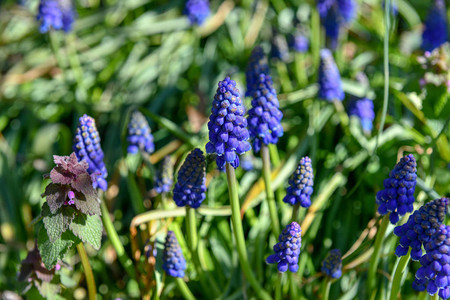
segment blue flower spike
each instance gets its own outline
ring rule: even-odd
[[[65,32],[71,31],[72,27],[75,17],[75,13],[72,2],[71,0],[40,0],[38,9],[38,13],[36,17],[40,24],[40,33],[47,33],[50,29],[57,30],[62,30]]]
[[[203,24],[210,14],[209,0],[188,0],[185,5],[185,8],[184,13],[188,18],[192,26],[194,24],[199,26],[203,25]]]
[[[448,41],[447,19],[445,1],[443,0],[434,0],[434,1],[428,13],[427,19],[424,23],[424,30],[422,36],[422,49],[426,51],[432,51]]]
[[[285,272],[288,270],[292,272],[298,272],[298,259],[300,254],[301,242],[301,230],[300,226],[297,222],[293,222],[286,226],[286,227],[279,236],[279,241],[276,245],[272,246],[275,253],[271,255],[266,258],[266,263],[271,264],[277,263],[277,267],[279,272]]]
[[[433,295],[437,293],[441,299],[446,299],[450,298],[450,226],[441,224],[437,230],[436,234],[425,245],[426,254],[424,254],[420,260],[421,267],[417,270],[413,284],[413,289],[420,291],[426,290],[429,295]]]
[[[127,140],[129,144],[127,148],[127,152],[131,154],[136,154],[140,150],[148,154],[153,153],[155,149],[150,127],[145,117],[142,113],[138,111],[134,111],[131,116],[128,126],[128,133]]]
[[[375,117],[373,101],[367,98],[353,98],[349,104],[349,115],[358,117],[360,121],[362,129],[369,134],[372,130],[373,126],[373,121]]]
[[[293,173],[289,179],[289,186],[287,189],[287,193],[283,200],[286,203],[293,205],[300,204],[302,207],[307,208],[311,205],[311,201],[310,197],[313,192],[313,179],[314,179],[312,166],[310,157],[302,157],[296,169]]]
[[[330,251],[328,256],[323,260],[321,270],[325,275],[331,278],[336,279],[340,278],[342,275],[342,262],[341,253],[339,249],[334,249]]]
[[[100,143],[100,136],[97,129],[95,121],[93,118],[85,114],[79,120],[79,124],[76,130],[73,149],[79,162],[83,160],[89,164],[88,173],[95,176],[95,180],[93,184],[94,188],[99,187],[105,192],[107,188],[107,183],[106,179],[108,174],[103,160],[104,156]]]
[[[173,160],[170,156],[166,156],[162,161],[160,164],[160,166],[155,179],[155,190],[158,194],[167,193],[171,190],[173,182],[173,178],[174,164]]]
[[[394,227],[394,234],[401,238],[395,252],[398,257],[407,255],[409,249],[411,246],[411,259],[418,261],[422,256],[422,246],[425,246],[432,238],[436,233],[443,222],[448,211],[448,206],[450,202],[450,199],[446,198],[440,198],[427,203],[413,213],[405,224]]]
[[[261,73],[258,80],[252,90],[252,99],[251,104],[252,108],[248,112],[247,120],[250,136],[253,141],[253,147],[256,154],[260,151],[262,144],[276,144],[278,140],[283,134],[283,128],[281,125],[282,113],[279,109],[279,104],[272,80],[269,75]]]
[[[331,52],[329,49],[322,49],[320,52],[320,62],[318,76],[318,82],[319,86],[318,97],[321,99],[326,100],[331,102],[335,100],[343,101],[345,95],[342,88],[342,84],[340,74]]]
[[[268,75],[270,73],[268,64],[267,59],[262,48],[260,46],[256,46],[253,50],[250,56],[248,64],[246,70],[246,74],[247,90],[245,96],[250,96],[253,94],[253,90],[257,87],[259,82],[261,73]]]
[[[219,169],[224,167],[227,162],[234,168],[239,167],[239,155],[243,154],[251,149],[250,143],[248,142],[249,136],[247,128],[247,121],[244,116],[245,109],[240,98],[239,91],[236,86],[236,82],[227,77],[218,83],[218,88],[215,95],[208,124],[209,134],[209,141],[206,145],[206,152],[209,154],[217,154],[216,162]]]
[[[303,34],[304,33],[298,32],[291,37],[290,44],[291,48],[296,52],[300,53],[304,53],[308,51],[309,47],[309,42],[308,38]]]
[[[194,209],[198,208],[205,199],[206,185],[205,186],[206,178],[206,162],[205,157],[200,149],[196,148],[190,153],[189,153],[179,171],[177,179],[178,179],[173,191],[173,199],[178,207],[189,206]]]
[[[182,252],[181,248],[173,231],[169,231],[167,234],[165,244],[164,242],[163,261],[163,269],[166,273],[168,275],[172,277],[184,277],[185,273],[186,266],[186,262]]]
[[[378,192],[376,196],[376,202],[378,205],[378,212],[382,215],[390,214],[389,219],[392,224],[396,224],[399,220],[399,216],[403,216],[408,212],[413,212],[414,195],[417,175],[416,174],[416,161],[413,155],[411,154],[405,156],[398,162],[390,173],[388,178],[383,181],[384,189]]]

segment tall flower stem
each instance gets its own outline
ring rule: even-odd
[[[196,299],[183,279],[184,278],[177,277],[176,279],[175,277],[176,283],[177,285],[184,298],[187,300],[194,300]]]
[[[392,281],[392,287],[390,293],[390,300],[394,300],[398,299],[397,297],[400,290],[401,284],[401,280],[406,267],[407,266],[410,259],[410,256],[411,248],[406,256],[401,257],[400,261],[397,266],[394,272],[394,275]]]
[[[438,293],[436,293],[432,296],[430,296],[430,300],[439,300],[440,299]]]
[[[306,71],[305,54],[303,53],[295,53],[294,60],[295,58],[295,67],[297,80],[299,84],[300,87],[302,88],[306,86],[308,82]]]
[[[186,206],[186,222],[187,232],[188,244],[192,254],[196,256],[197,250],[198,241],[196,223],[195,209],[193,209],[189,206]]]
[[[323,283],[322,288],[322,300],[328,300],[332,282],[329,278],[326,278]]]
[[[279,272],[278,271],[277,278],[275,289],[275,299],[277,300],[281,300],[282,298],[282,279],[283,273]]]
[[[127,273],[130,277],[136,279],[136,274],[131,260],[128,256],[121,242],[110,217],[108,209],[103,199],[102,198],[101,203],[102,219],[107,235],[111,242],[117,254],[119,260],[122,265]]]
[[[96,294],[97,296],[95,282],[92,270],[85,248],[82,242],[76,245],[76,247],[79,254],[84,271],[87,283],[88,290],[89,300],[96,300]]]
[[[299,223],[298,221],[300,220],[298,220],[300,204],[298,203],[294,205],[292,210],[292,214],[290,222],[291,222],[295,221]]]
[[[368,273],[368,282],[367,280],[368,287],[367,291],[371,292],[375,290],[375,285],[376,273],[380,257],[381,252],[381,248],[387,228],[389,224],[389,213],[383,217],[377,233],[375,242],[374,247],[374,251],[371,258]]]
[[[243,229],[240,216],[240,206],[235,172],[234,168],[227,162],[226,167],[229,195],[232,213],[232,220],[233,232],[235,237],[238,255],[241,266],[245,276],[247,280],[250,284],[258,296],[259,299],[268,300],[272,299],[269,294],[265,291],[255,278],[248,261],[245,242]]]
[[[269,212],[272,225],[271,228],[276,239],[280,233],[280,225],[277,210],[274,193],[272,187],[271,177],[270,156],[269,149],[264,143],[261,147],[261,156],[263,164],[263,177],[265,185],[266,196],[269,208]]]

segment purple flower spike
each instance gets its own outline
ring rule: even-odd
[[[400,257],[406,255],[408,252],[410,246],[411,248],[411,258],[417,262],[422,256],[422,246],[429,242],[436,233],[439,227],[443,223],[448,210],[450,199],[446,198],[442,198],[440,199],[436,199],[424,205],[413,213],[405,224],[395,227],[394,234],[400,237],[400,243],[397,247],[396,251],[396,255]]]
[[[206,185],[205,186],[206,176],[206,161],[202,151],[199,148],[195,149],[187,156],[185,161],[181,167],[178,174],[178,180],[173,191],[173,199],[177,206],[181,207],[185,206],[189,206],[193,208],[198,208],[205,199]]]
[[[370,133],[373,127],[373,121],[375,117],[373,101],[367,98],[353,98],[349,104],[349,114],[350,116],[354,115],[360,119],[362,129],[366,132]]]
[[[40,28],[40,33],[47,33],[50,29],[59,30],[63,30],[67,32],[71,31],[75,16],[73,5],[71,0],[41,0],[38,9],[37,20],[41,23]]]
[[[262,73],[268,75],[270,71],[267,63],[267,59],[262,48],[260,46],[256,46],[253,50],[249,59],[249,62],[246,71],[247,90],[245,96],[251,96],[253,93],[253,88],[257,86],[259,79],[259,75]]]
[[[318,78],[319,88],[318,96],[322,99],[329,101],[337,100],[341,101],[344,99],[345,95],[342,88],[342,84],[340,74],[331,52],[329,49],[322,49],[320,52],[320,62]]]
[[[128,133],[127,140],[129,144],[127,152],[131,154],[136,154],[140,150],[149,154],[153,153],[155,148],[154,146],[153,139],[149,125],[146,119],[142,113],[138,111],[134,111],[131,116],[130,121],[128,125]]]
[[[322,263],[322,266],[321,271],[327,276],[336,279],[341,277],[342,275],[342,264],[341,253],[339,249],[332,249],[329,254]]]
[[[226,163],[230,163],[232,167],[237,168],[239,165],[239,155],[243,154],[251,149],[250,143],[248,142],[249,136],[247,128],[247,121],[244,117],[244,107],[240,98],[239,90],[236,87],[236,82],[227,77],[218,83],[218,88],[215,95],[208,124],[209,134],[209,141],[206,145],[206,152],[209,154],[217,154],[216,162],[219,169],[224,167]]]
[[[195,24],[201,26],[205,21],[210,14],[210,9],[208,0],[188,0],[186,3],[185,7],[184,14],[187,15],[189,20],[192,25]]]
[[[253,99],[251,103],[252,107],[248,112],[248,117],[247,119],[250,136],[253,141],[253,147],[255,152],[259,152],[262,145],[275,144],[277,143],[279,138],[283,135],[283,128],[281,125],[282,113],[279,109],[279,104],[275,90],[270,76],[264,74],[260,74],[259,79],[256,84],[252,89],[253,93],[252,94]]]
[[[172,187],[173,181],[174,162],[170,156],[166,156],[161,163],[160,167],[158,171],[157,176],[155,179],[155,189],[158,194],[166,193],[170,191]]]
[[[271,264],[278,263],[278,270],[281,272],[286,272],[289,268],[289,271],[294,272],[298,272],[298,260],[300,252],[301,244],[301,229],[299,223],[293,222],[286,226],[286,227],[278,237],[279,242],[272,247],[275,253],[267,257],[266,263]]]
[[[163,268],[166,273],[170,276],[175,277],[184,277],[185,273],[184,272],[186,268],[186,262],[174,232],[170,231],[167,233],[166,240],[164,245],[163,258]]]
[[[313,191],[313,171],[310,158],[306,156],[301,159],[299,163],[297,168],[291,176],[289,180],[289,186],[287,189],[287,193],[283,200],[284,202],[292,205],[299,204],[304,208],[308,208],[311,204],[310,197]]]
[[[432,51],[448,41],[447,20],[445,3],[444,0],[434,0],[434,2],[430,9],[426,20],[424,24],[424,30],[422,36],[422,49],[426,51]]]
[[[394,168],[389,174],[389,178],[385,179],[383,183],[385,189],[378,192],[376,196],[376,202],[378,205],[378,211],[381,215],[385,215],[390,212],[390,223],[395,224],[399,221],[399,216],[402,216],[408,212],[412,212],[413,210],[414,195],[417,175],[416,174],[416,161],[413,155],[409,154],[401,158],[400,162],[396,164]]]
[[[106,192],[107,187],[107,183],[106,179],[108,174],[103,159],[104,155],[100,143],[100,137],[93,118],[85,114],[79,119],[79,123],[76,132],[73,149],[79,162],[83,160],[87,162],[89,166],[88,171],[90,175],[95,175],[96,179],[94,182],[94,188],[99,187]]]
[[[356,14],[357,5],[355,1],[356,0],[337,0],[339,11],[344,23],[348,23],[352,21],[355,18]]]

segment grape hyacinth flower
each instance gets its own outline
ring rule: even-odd
[[[213,101],[211,113],[208,124],[209,134],[209,141],[206,145],[206,152],[209,154],[217,154],[216,163],[219,168],[223,167],[226,163],[230,163],[233,168],[239,167],[239,155],[243,154],[251,149],[250,143],[248,142],[249,136],[247,128],[247,121],[244,117],[244,107],[240,98],[239,90],[236,87],[236,82],[227,77],[224,80],[219,82],[217,91]]]
[[[173,231],[169,231],[167,234],[165,244],[164,242],[163,261],[163,268],[166,273],[170,276],[175,277],[184,277],[185,273],[184,272],[186,268],[186,262],[182,252],[181,248]]]
[[[329,255],[323,260],[321,270],[325,275],[334,279],[340,278],[342,274],[342,264],[341,253],[339,249],[332,249],[329,253]]]
[[[308,51],[309,47],[309,41],[307,37],[303,34],[301,33],[297,33],[291,37],[290,45],[292,49],[296,52],[300,53],[304,53]]]
[[[283,200],[286,203],[293,205],[300,204],[302,207],[307,208],[311,205],[310,197],[313,191],[313,171],[310,157],[306,157],[302,157],[296,169],[289,179],[289,186],[287,189],[287,193]]]
[[[413,283],[413,287],[415,290],[422,291],[426,290],[428,294],[433,295],[437,293],[442,299],[446,299],[450,298],[450,226],[441,224],[436,233],[425,246],[426,253],[420,260],[421,267],[417,271],[415,276],[416,278]]]
[[[358,117],[360,120],[362,129],[366,132],[370,133],[373,127],[373,121],[375,117],[373,101],[367,98],[355,98],[350,101],[349,106],[349,115]]]
[[[448,41],[447,20],[445,3],[444,0],[434,0],[434,2],[430,9],[426,20],[424,24],[424,30],[422,36],[422,49],[426,51],[432,51]]]
[[[174,163],[171,157],[170,156],[166,156],[162,161],[156,177],[155,180],[155,190],[158,194],[167,193],[171,190],[173,182],[173,177]]]
[[[145,117],[142,113],[138,111],[134,111],[131,116],[130,121],[128,125],[128,133],[127,140],[129,144],[127,148],[127,152],[131,154],[136,154],[139,150],[143,151],[148,154],[153,153],[155,148],[154,145],[150,127]]]
[[[329,40],[330,44],[329,44],[331,49],[335,50],[337,48],[340,29],[341,25],[339,19],[337,8],[333,6],[326,15],[322,22],[325,29],[325,32],[326,36]]]
[[[413,155],[411,154],[405,156],[398,162],[390,173],[388,178],[383,181],[384,189],[378,192],[376,196],[376,202],[378,205],[378,212],[382,215],[390,214],[389,219],[392,224],[396,224],[399,220],[399,216],[402,216],[408,212],[412,212],[413,210],[414,195],[417,175],[416,174],[416,161]]]
[[[96,179],[94,182],[94,188],[99,187],[105,192],[107,188],[107,183],[106,179],[108,174],[103,160],[104,154],[101,148],[100,141],[100,137],[93,118],[85,114],[79,119],[79,123],[76,132],[73,149],[79,161],[84,160],[89,164],[88,170],[89,174],[95,175]]]
[[[439,199],[436,199],[424,205],[413,213],[405,224],[395,227],[394,234],[400,237],[400,243],[397,247],[395,252],[398,257],[403,256],[407,254],[410,246],[411,248],[411,259],[418,261],[422,256],[422,246],[426,245],[436,233],[440,226],[443,222],[448,211],[448,207],[450,199],[446,198]]]
[[[278,140],[283,134],[283,128],[281,125],[282,113],[279,109],[279,104],[272,80],[270,76],[261,73],[252,94],[253,99],[251,102],[252,107],[248,112],[247,122],[250,136],[253,141],[253,147],[256,153],[260,151],[262,144],[276,144]]]
[[[269,75],[269,67],[263,50],[260,46],[256,46],[253,50],[249,59],[249,62],[246,71],[247,90],[245,96],[252,96],[253,90],[257,85],[259,80],[259,76],[261,73]]]
[[[337,47],[337,43],[339,35],[340,27],[347,25],[355,18],[357,5],[354,0],[318,0],[317,7],[323,25],[325,29],[326,36],[330,39],[330,46],[333,50]]]
[[[210,9],[208,0],[188,0],[186,3],[184,13],[188,18],[192,26],[194,24],[201,26],[210,14]]]
[[[253,160],[253,156],[250,154],[245,154],[240,157],[241,166],[244,171],[251,171],[254,169]]]
[[[357,5],[355,0],[337,0],[338,8],[339,8],[339,12],[343,21],[343,23],[348,23],[352,21],[355,17],[356,13]]]
[[[341,101],[344,99],[345,95],[342,88],[342,84],[340,74],[336,64],[335,63],[331,51],[328,49],[322,49],[320,52],[320,62],[318,78],[319,89],[318,94],[319,98],[329,101],[337,100]]]
[[[72,25],[75,18],[75,14],[73,6],[71,0],[41,0],[38,9],[37,20],[41,23],[39,28],[41,33],[46,33],[52,28],[55,30],[62,30],[68,32],[72,29]]]
[[[205,157],[200,149],[196,148],[190,153],[189,153],[179,171],[177,179],[178,179],[173,191],[173,199],[178,207],[189,206],[192,208],[198,208],[205,199],[206,185],[205,186],[206,176],[206,162]]]
[[[298,260],[300,252],[301,244],[301,229],[299,223],[293,222],[286,226],[286,227],[278,237],[279,242],[272,247],[275,253],[267,257],[266,262],[270,264],[278,263],[277,269],[281,272],[286,272],[289,268],[289,271],[294,272],[298,272]]]

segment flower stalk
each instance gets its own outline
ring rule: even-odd
[[[369,266],[367,286],[367,291],[374,291],[375,285],[376,273],[381,253],[381,248],[387,228],[389,224],[389,213],[383,217],[377,233],[375,242],[374,247],[374,251],[371,258]]]
[[[91,266],[83,243],[82,242],[76,245],[76,247],[80,257],[86,279],[88,290],[89,300],[95,300],[97,295],[96,291],[96,287],[94,278]]]
[[[266,197],[268,203],[270,216],[272,225],[271,227],[274,235],[277,238],[280,233],[280,224],[278,216],[274,193],[272,188],[271,181],[270,155],[267,145],[263,144],[261,146],[261,156],[263,163],[263,177],[265,185]]]

